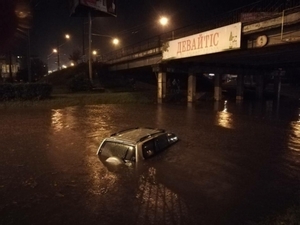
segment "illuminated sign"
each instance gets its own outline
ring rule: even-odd
[[[163,60],[184,58],[214,53],[231,50],[239,49],[241,45],[241,22],[215,29],[189,36],[171,41],[167,43],[163,50]]]
[[[82,16],[80,15],[86,16],[89,12],[94,16],[116,16],[116,7],[115,0],[72,0],[70,1],[71,5],[71,14],[77,16]]]

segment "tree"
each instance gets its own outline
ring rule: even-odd
[[[44,77],[47,73],[47,69],[46,65],[43,61],[38,58],[32,58],[31,61],[31,65],[32,81],[34,82],[39,80]],[[19,81],[28,82],[28,68],[27,68],[20,70],[17,74],[17,75],[16,79]]]
[[[81,51],[79,50],[74,50],[72,54],[70,54],[69,59],[70,60],[76,65],[78,65],[79,62],[82,57]]]

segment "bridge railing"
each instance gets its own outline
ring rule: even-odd
[[[102,56],[103,61],[107,61],[119,59],[123,57],[156,48],[161,48],[163,42],[164,42],[202,32],[220,27],[235,23],[241,21],[241,15],[245,13],[268,12],[277,13],[281,12],[286,9],[291,9],[300,5],[299,0],[279,0],[274,3],[274,0],[260,0],[253,3],[247,5],[225,13],[216,18],[198,23],[193,24],[183,27],[167,32],[161,34],[150,38],[129,46],[107,53]]]
[[[144,40],[133,45],[127,46],[123,48],[107,53],[102,56],[103,57],[103,61],[109,61],[114,59],[118,59],[126,56],[135,54],[141,52],[156,48],[159,48],[161,45],[161,40],[159,34],[158,36],[152,37],[148,39]]]

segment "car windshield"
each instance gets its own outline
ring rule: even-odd
[[[101,149],[101,154],[106,157],[117,157],[124,160],[126,159],[129,160],[134,156],[134,147],[130,145],[128,145],[121,143],[117,142],[105,141],[102,145],[100,151]]]

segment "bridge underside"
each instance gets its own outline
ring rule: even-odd
[[[195,65],[203,66],[203,68],[220,68],[222,69],[227,68],[227,70],[232,70],[232,72],[245,68],[246,69],[256,68],[263,69],[272,69],[290,67],[299,67],[300,63],[300,43],[295,43],[293,44],[283,45],[263,48],[247,49],[229,52],[225,52],[218,54],[212,54],[198,57],[188,58],[181,60],[181,63],[188,65],[188,66]]]
[[[162,64],[170,71],[187,71],[194,70],[200,72],[223,72],[235,74],[247,70],[272,70],[280,68],[287,69],[293,67],[299,67],[300,63],[300,43],[291,43],[283,45],[262,48],[244,49],[228,52],[224,52],[216,54],[212,54],[188,58],[169,61],[162,61],[162,55],[155,55],[130,61],[118,63],[110,66],[111,71],[132,69],[140,67],[153,66],[160,64]]]

